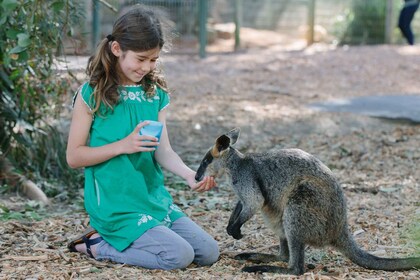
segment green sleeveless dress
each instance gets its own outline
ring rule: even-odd
[[[122,251],[149,229],[159,225],[171,226],[172,222],[185,215],[174,203],[171,196],[164,186],[164,177],[161,169],[154,157],[154,152],[139,152],[132,154],[124,154],[110,159],[102,163],[85,168],[85,184],[84,195],[85,207],[90,217],[90,223],[106,241],[119,251]],[[155,96],[148,98],[141,86],[119,86],[120,100],[115,106],[113,110],[107,110],[103,103],[100,107],[100,114],[94,114],[87,146],[95,147],[102,146],[123,139],[132,132],[138,123],[145,120],[158,120],[158,112],[170,104],[168,93],[157,87]],[[92,95],[94,89],[86,82],[78,90],[87,106],[91,109],[95,106]]]

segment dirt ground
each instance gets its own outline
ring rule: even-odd
[[[347,199],[349,223],[359,245],[364,249],[378,256],[402,257],[407,256],[419,256],[419,238],[420,208],[420,174],[418,167],[420,156],[420,125],[344,113],[317,112],[308,107],[310,103],[354,96],[420,94],[420,47],[392,46],[333,47],[329,45],[318,44],[308,48],[297,48],[274,45],[267,48],[253,48],[234,53],[210,54],[204,59],[189,55],[167,54],[162,57],[165,74],[172,91],[171,104],[168,113],[168,125],[172,146],[191,167],[196,168],[202,156],[218,135],[236,127],[241,127],[241,136],[236,146],[241,152],[259,152],[275,148],[296,147],[316,155],[333,170],[342,184]],[[177,204],[220,243],[221,259],[211,267],[197,267],[193,265],[184,270],[168,271],[154,271],[108,262],[98,262],[76,253],[69,253],[66,248],[67,241],[82,231],[89,222],[78,200],[74,205],[64,205],[56,198],[48,209],[50,216],[40,221],[5,221],[0,226],[0,279],[409,279],[420,279],[420,271],[392,272],[366,270],[352,263],[337,251],[330,248],[321,249],[308,247],[306,251],[306,263],[311,265],[303,276],[298,277],[273,274],[249,274],[239,271],[246,263],[231,258],[237,253],[247,251],[276,252],[278,239],[263,223],[260,214],[243,226],[244,239],[236,240],[226,234],[225,228],[236,198],[225,179],[220,180],[218,187],[208,193],[198,194],[187,189],[179,179],[168,174],[168,180],[181,182],[169,188]],[[22,198],[15,197],[0,201],[5,204],[25,202]],[[286,266],[279,262],[274,265]]]

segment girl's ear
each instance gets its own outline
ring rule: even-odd
[[[240,133],[240,128],[235,128],[233,129],[226,134],[226,136],[230,138],[230,145],[234,145],[237,141],[239,137]]]
[[[112,41],[111,44],[111,51],[116,57],[120,57],[122,53],[121,47],[120,46],[118,42],[116,41]]]

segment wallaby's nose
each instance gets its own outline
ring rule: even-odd
[[[200,174],[198,171],[195,176],[195,180],[197,181],[201,181],[203,179],[204,175],[205,174]]]
[[[196,181],[200,181],[203,180],[206,168],[206,165],[202,162],[199,167],[196,173],[195,178]]]

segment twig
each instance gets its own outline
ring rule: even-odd
[[[48,255],[32,256],[14,256],[6,255],[4,259],[10,259],[18,261],[45,261],[49,259]]]
[[[60,255],[66,262],[70,262],[70,258],[66,256],[62,250],[58,250],[59,257]]]
[[[257,250],[258,252],[262,252],[272,248],[279,247],[279,245],[275,245],[271,244],[273,245],[269,245],[262,247]]]
[[[53,249],[41,248],[34,248],[31,250],[36,251],[40,251],[45,252],[54,253],[58,250]]]
[[[106,7],[110,9],[116,13],[119,11],[113,6],[106,1],[104,0],[99,0],[99,2],[106,6]]]

